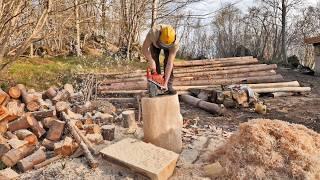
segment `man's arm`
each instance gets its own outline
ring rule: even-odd
[[[170,78],[172,70],[173,70],[174,61],[176,56],[177,50],[177,49],[174,50],[169,52],[168,60],[166,65],[165,74],[165,85],[164,83],[165,88],[167,88],[168,82]]]
[[[148,36],[150,35],[148,34],[143,44],[142,49],[143,54],[148,61],[150,68],[155,69],[156,69],[156,65],[154,60],[153,59],[151,54],[150,49],[149,49],[152,43],[149,39]]]

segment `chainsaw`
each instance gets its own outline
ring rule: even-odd
[[[152,73],[150,68],[147,68],[147,74],[148,88],[148,92],[150,97],[154,97],[159,95],[163,95],[168,91],[164,87],[165,80],[163,75],[157,73],[156,71],[153,72]]]

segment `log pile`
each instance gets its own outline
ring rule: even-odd
[[[20,172],[24,172],[34,169],[38,169],[54,161],[62,158],[72,156],[76,151],[78,155],[84,155],[89,165],[93,168],[97,167],[98,163],[95,159],[96,152],[95,146],[105,140],[112,141],[114,137],[113,115],[115,108],[111,103],[99,101],[100,100],[72,103],[74,101],[73,96],[80,94],[75,92],[72,85],[67,84],[61,89],[53,87],[44,92],[39,93],[20,84],[10,88],[6,91],[0,89],[0,158],[3,164],[7,167]]]
[[[310,88],[301,87],[297,84],[293,86],[289,83],[284,82],[284,78],[279,74],[276,73],[277,65],[275,64],[260,64],[257,59],[250,56],[251,57],[238,57],[214,59],[175,62],[174,75],[174,84],[176,91],[184,93],[191,88],[204,88],[224,85],[241,84],[264,84],[261,87],[257,86],[257,93],[293,92],[305,92],[310,91]],[[137,94],[146,92],[147,86],[145,75],[146,71],[140,71],[136,72],[117,73],[101,74],[99,75],[102,79],[97,90],[99,94],[104,95],[113,94]],[[274,84],[268,84],[271,83],[279,83],[282,85]]]

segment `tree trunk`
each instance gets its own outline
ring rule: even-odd
[[[281,31],[282,37],[281,52],[282,56],[282,61],[287,64],[288,64],[287,57],[287,53],[286,42],[287,44],[286,39],[287,41],[286,34],[286,23],[287,11],[286,0],[282,0],[282,19],[281,17],[282,21],[282,27]]]
[[[156,22],[157,16],[157,12],[158,6],[157,8],[158,2],[158,0],[152,0],[152,17],[151,21],[152,19],[151,24],[151,28],[153,28]]]
[[[80,38],[80,22],[79,7],[78,0],[75,0],[75,10],[76,26],[76,52],[78,57],[79,57],[83,54],[81,54],[81,50],[80,43],[81,43]]]

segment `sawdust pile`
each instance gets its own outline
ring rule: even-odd
[[[255,119],[240,125],[239,131],[231,136],[227,143],[221,147],[213,154],[212,158],[213,162],[218,160],[225,169],[227,173],[227,177],[233,179],[316,179],[320,179],[320,134],[317,133],[301,125],[292,124],[278,120]]]

